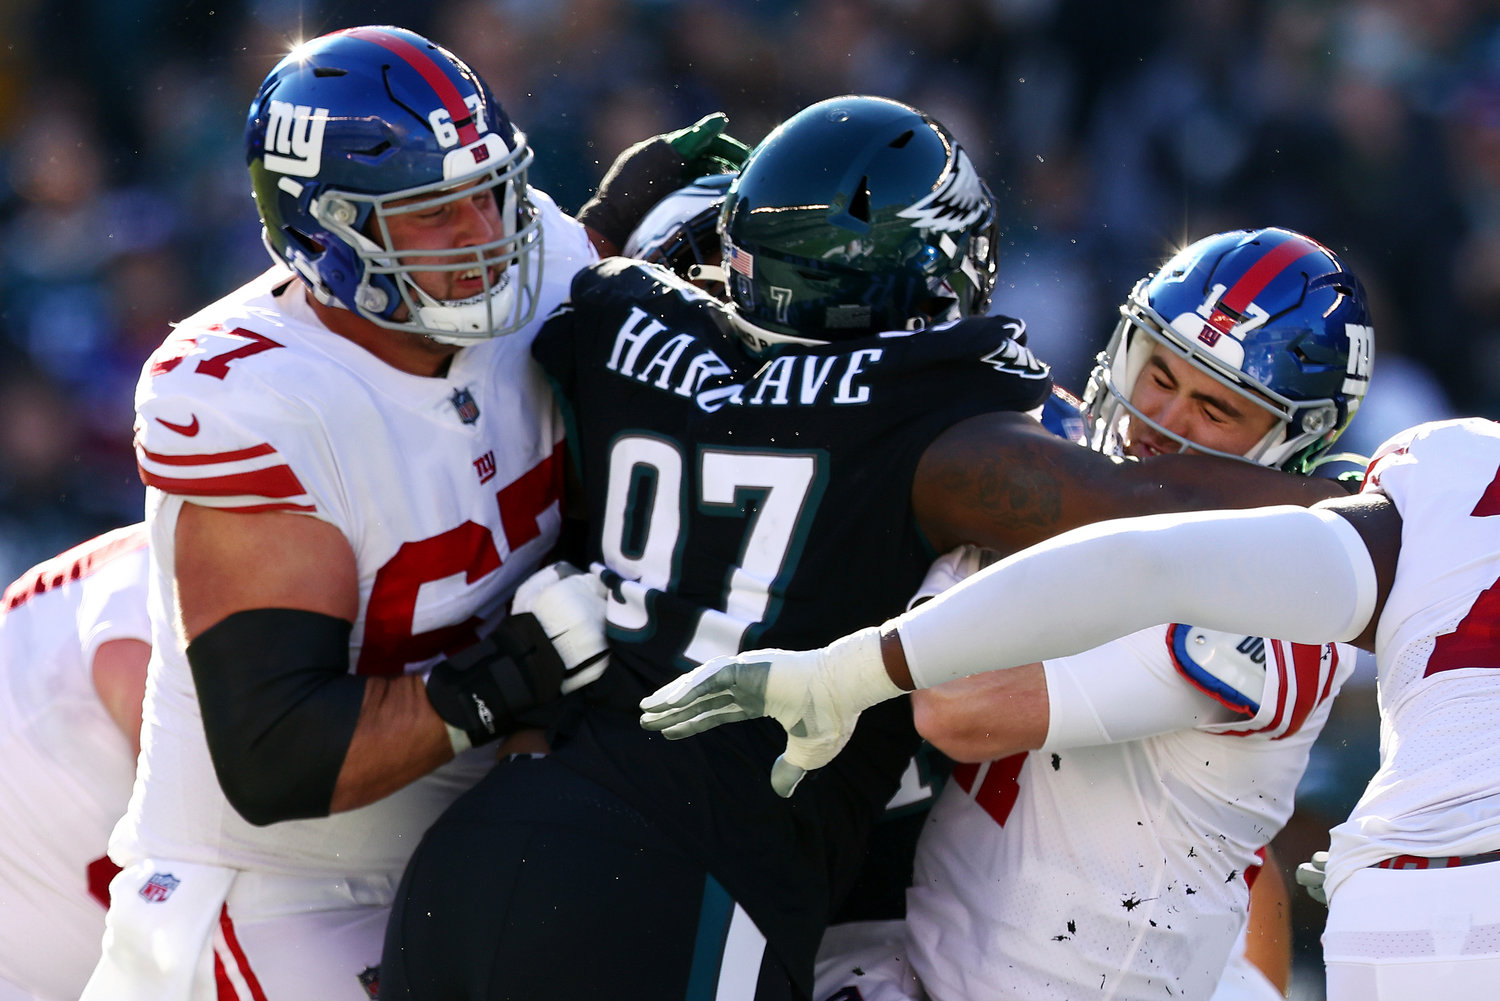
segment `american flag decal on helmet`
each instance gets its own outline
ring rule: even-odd
[[[723,245],[726,261],[732,270],[753,279],[754,275],[754,259],[752,254],[724,240]]]
[[[920,200],[897,213],[899,217],[911,220],[915,227],[944,231],[956,231],[965,229],[981,219],[989,209],[989,201],[982,181],[966,153],[958,148],[952,166],[933,191]]]

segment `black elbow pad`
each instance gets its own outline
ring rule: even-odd
[[[210,754],[221,787],[231,805],[250,823],[260,826],[286,820],[327,816],[340,769],[350,745],[363,701],[366,680],[348,674],[350,621],[319,613],[290,609],[257,609],[234,613],[199,635],[186,647]]]

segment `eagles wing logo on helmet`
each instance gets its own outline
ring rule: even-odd
[[[960,148],[957,152],[953,167],[939,183],[936,189],[920,200],[897,213],[899,217],[912,220],[915,227],[945,231],[962,230],[974,224],[988,212],[988,203],[982,181],[967,155]]]

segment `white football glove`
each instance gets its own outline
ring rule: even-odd
[[[789,734],[786,749],[773,766],[770,783],[779,795],[789,798],[807,771],[827,765],[846,744],[863,709],[905,692],[889,679],[881,655],[878,627],[869,627],[842,638],[823,648],[811,651],[757,650],[711,660],[641,700],[642,726],[677,740],[727,723],[766,716],[776,719]]]
[[[1299,864],[1295,873],[1296,882],[1305,888],[1309,896],[1327,907],[1328,900],[1325,888],[1327,851],[1315,851],[1310,861]]]
[[[511,609],[513,613],[531,613],[545,632],[564,665],[565,671],[560,688],[561,694],[568,694],[598,679],[608,667],[609,659],[605,628],[607,590],[597,574],[586,573],[566,562],[557,562],[542,568],[523,581],[513,597]]]

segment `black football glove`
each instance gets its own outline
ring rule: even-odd
[[[520,585],[512,601],[511,614],[491,633],[478,643],[437,664],[428,675],[426,692],[443,721],[466,734],[469,746],[485,743],[522,728],[547,726],[555,716],[558,699],[597,680],[610,665],[605,630],[606,590],[598,575],[585,573],[564,561],[541,568]],[[455,734],[455,751],[463,749],[464,739]]]
[[[702,175],[737,171],[749,154],[749,147],[723,132],[728,120],[726,115],[716,112],[685,128],[654,136],[628,147],[615,160],[602,179],[594,196],[580,208],[575,218],[618,248],[623,247],[626,239],[649,210],[665,195]]]
[[[551,720],[552,708],[560,696],[565,667],[534,614],[512,614],[477,643],[433,666],[426,680],[427,695],[438,715],[451,727],[466,733],[470,747],[498,739],[516,730],[531,727],[545,727]],[[455,751],[462,749],[462,740],[455,735]]]

